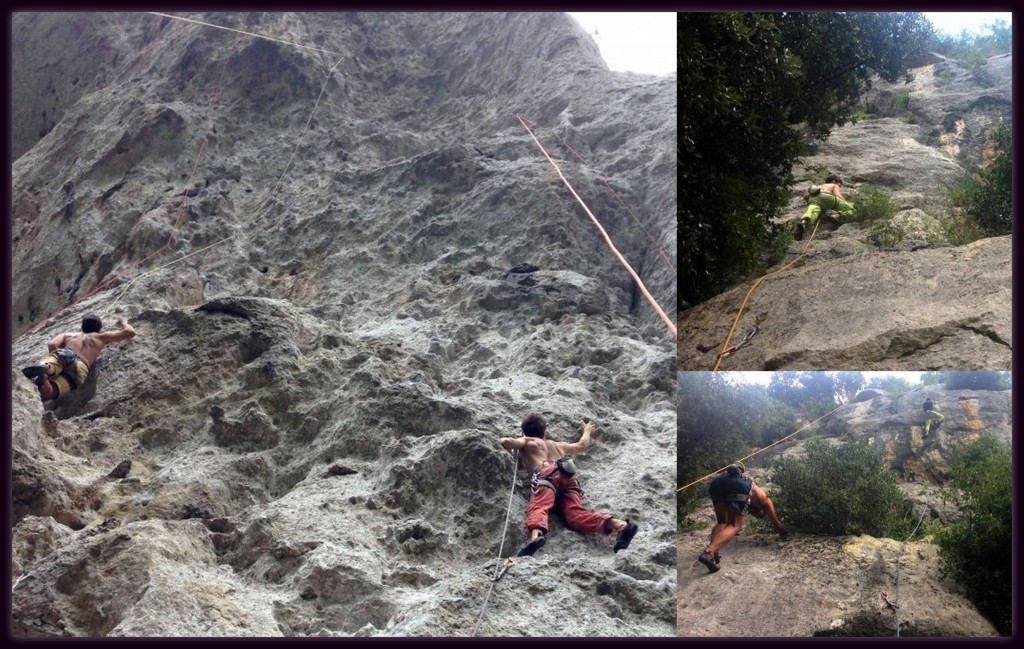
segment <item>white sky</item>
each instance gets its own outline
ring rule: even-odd
[[[723,373],[726,379],[733,382],[750,383],[758,384],[767,386],[770,382],[772,377],[775,372],[765,371],[756,372],[752,371],[731,371]],[[865,371],[861,372],[867,382],[871,382],[872,378],[890,375],[902,378],[912,385],[920,384],[920,376],[925,372],[913,371]]]
[[[976,34],[989,33],[989,30],[981,30],[982,27],[993,23],[998,19],[1002,19],[1008,24],[1012,24],[1012,12],[923,12],[926,18],[930,21],[937,32],[942,32],[958,37],[964,29]]]
[[[664,75],[677,71],[676,52],[676,12],[592,13],[569,12],[571,16],[594,38],[606,63],[612,71],[625,71],[656,75]]]

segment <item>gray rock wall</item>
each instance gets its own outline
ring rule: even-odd
[[[675,630],[674,477],[673,341],[514,117],[523,114],[662,305],[675,302],[675,276],[602,180],[606,181],[672,257],[675,249],[675,79],[608,72],[590,37],[561,14],[196,14],[202,20],[327,50],[327,54],[145,14],[15,14],[14,99],[12,345],[14,633],[22,636],[671,635]],[[547,414],[554,439],[574,441],[584,416],[597,420],[600,433],[580,464],[591,507],[638,521],[641,531],[628,550],[613,555],[609,538],[587,538],[554,524],[548,544],[535,558],[520,561],[498,582],[484,607],[515,475],[512,456],[497,445],[533,409]],[[108,326],[123,312],[138,330],[137,339],[107,348],[82,391],[46,410],[17,368],[38,359],[53,334],[74,330],[85,313],[99,312]],[[523,541],[528,475],[518,472],[502,555],[514,554]],[[108,475],[126,459],[132,462],[127,476]],[[558,139],[569,142],[585,162],[576,161]]]

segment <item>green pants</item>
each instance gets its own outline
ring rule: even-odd
[[[928,411],[925,424],[924,435],[927,436],[929,432],[932,423],[940,424],[944,420],[944,416],[940,413],[934,410]]]
[[[831,209],[837,211],[842,218],[847,219],[855,216],[855,209],[852,204],[835,196],[836,195],[823,193],[819,195],[808,198],[808,206],[802,218],[808,225],[813,226],[817,221],[822,212]]]

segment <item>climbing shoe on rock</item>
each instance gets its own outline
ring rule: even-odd
[[[795,236],[796,240],[803,240],[805,232],[805,226],[803,222],[802,222],[797,225]]]
[[[36,365],[23,368],[22,369],[23,374],[33,382],[37,387],[41,387],[48,378],[46,365]]]
[[[628,548],[631,541],[638,531],[638,525],[632,523],[627,520],[627,525],[618,535],[613,549],[616,554],[619,550]]]
[[[714,556],[705,549],[698,557],[697,561],[702,564],[708,569],[709,573],[713,573],[719,571],[720,567]]]
[[[525,556],[531,556],[541,548],[545,544],[546,540],[545,536],[541,536],[524,546],[516,555],[520,557]]]

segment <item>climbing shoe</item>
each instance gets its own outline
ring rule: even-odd
[[[48,378],[46,365],[36,365],[23,368],[22,369],[23,374],[33,382],[37,387],[41,387]]]
[[[797,226],[796,230],[795,239],[799,241],[799,240],[803,240],[805,232],[805,226],[803,222],[800,222]]]
[[[627,525],[617,536],[613,551],[616,553],[622,549],[626,549],[637,532],[639,527],[636,524],[632,523],[627,520]]]
[[[520,557],[525,556],[531,556],[541,548],[545,544],[546,540],[545,536],[541,536],[524,546],[516,555]]]
[[[705,549],[698,557],[697,561],[702,564],[708,569],[709,573],[713,573],[720,570],[720,566],[713,556]]]

